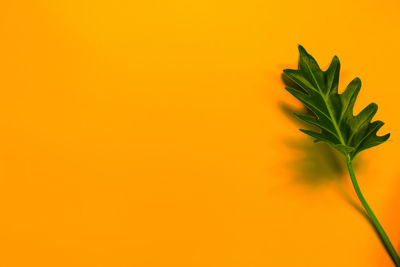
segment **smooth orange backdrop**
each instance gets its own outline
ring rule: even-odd
[[[286,140],[303,140],[297,125],[281,112],[279,102],[300,106],[283,88],[280,75],[283,68],[297,67],[297,44],[302,44],[325,68],[335,53],[342,61],[341,89],[354,77],[359,76],[364,83],[355,110],[373,101],[379,104],[377,118],[387,122],[381,132],[392,132],[391,142],[362,153],[362,166],[357,173],[364,193],[396,246],[400,250],[400,178],[399,151],[400,121],[399,117],[400,5],[396,0],[370,1],[317,1],[269,0],[227,1],[197,0],[143,1],[40,0],[36,1],[1,1],[0,6],[0,267],[31,266],[161,267],[198,266],[254,267],[263,266],[393,266],[369,224],[343,197],[334,182],[318,185],[295,182],[296,170],[288,163],[299,157]],[[354,196],[344,174],[346,189]]]

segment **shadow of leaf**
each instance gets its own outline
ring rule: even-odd
[[[296,156],[288,163],[289,167],[293,172],[294,178],[294,182],[297,183],[312,187],[317,187],[325,185],[333,181],[341,180],[346,173],[346,166],[342,155],[333,149],[328,145],[324,143],[314,143],[312,139],[304,135],[299,132],[299,137],[295,139],[287,139],[283,141],[287,147],[288,147],[292,150]],[[283,103],[280,103],[280,107],[281,111],[302,128],[313,128],[310,126],[306,125],[292,115],[295,112],[301,113],[305,114],[309,112],[305,107],[303,110],[296,110]]]

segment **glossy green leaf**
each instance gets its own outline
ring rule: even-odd
[[[299,64],[297,70],[285,69],[284,74],[304,91],[289,87],[285,89],[305,105],[316,117],[299,114],[294,114],[300,119],[320,129],[320,132],[300,129],[301,131],[315,138],[315,142],[326,142],[339,151],[352,159],[361,151],[383,143],[389,138],[390,134],[382,136],[377,136],[377,131],[382,127],[384,123],[380,121],[370,122],[378,109],[376,104],[372,103],[365,108],[356,116],[353,115],[353,108],[357,97],[361,87],[361,80],[357,77],[348,85],[342,94],[338,93],[340,65],[339,59],[335,56],[330,65],[326,71],[322,71],[314,58],[306,52],[302,46],[299,46]]]

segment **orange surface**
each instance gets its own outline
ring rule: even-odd
[[[297,66],[297,44],[301,44],[325,67],[335,53],[342,61],[341,88],[357,75],[364,82],[356,107],[357,111],[372,101],[380,104],[377,118],[387,122],[380,133],[392,132],[392,141],[363,153],[357,172],[361,188],[396,246],[400,250],[400,169],[398,153],[400,132],[398,67],[400,60],[400,4],[396,1],[288,1],[240,1],[182,0],[158,1],[23,0],[0,2],[0,267],[25,266],[105,266],[110,267],[255,266],[393,266],[370,226],[343,196],[336,183],[327,180],[323,170],[317,175],[303,166],[317,147],[306,149],[310,140],[297,131],[298,126],[280,110],[280,102],[299,107],[298,103],[284,90],[280,75],[283,68]],[[354,197],[345,174],[344,185]],[[321,165],[329,163],[316,155]]]

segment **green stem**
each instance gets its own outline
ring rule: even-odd
[[[354,187],[356,193],[359,199],[363,206],[373,223],[380,236],[386,247],[388,252],[390,255],[396,267],[400,267],[400,258],[397,253],[388,237],[383,228],[379,222],[377,218],[369,206],[362,193],[360,189],[356,178],[354,172],[351,159],[348,155],[347,158],[347,164],[352,183]]]

